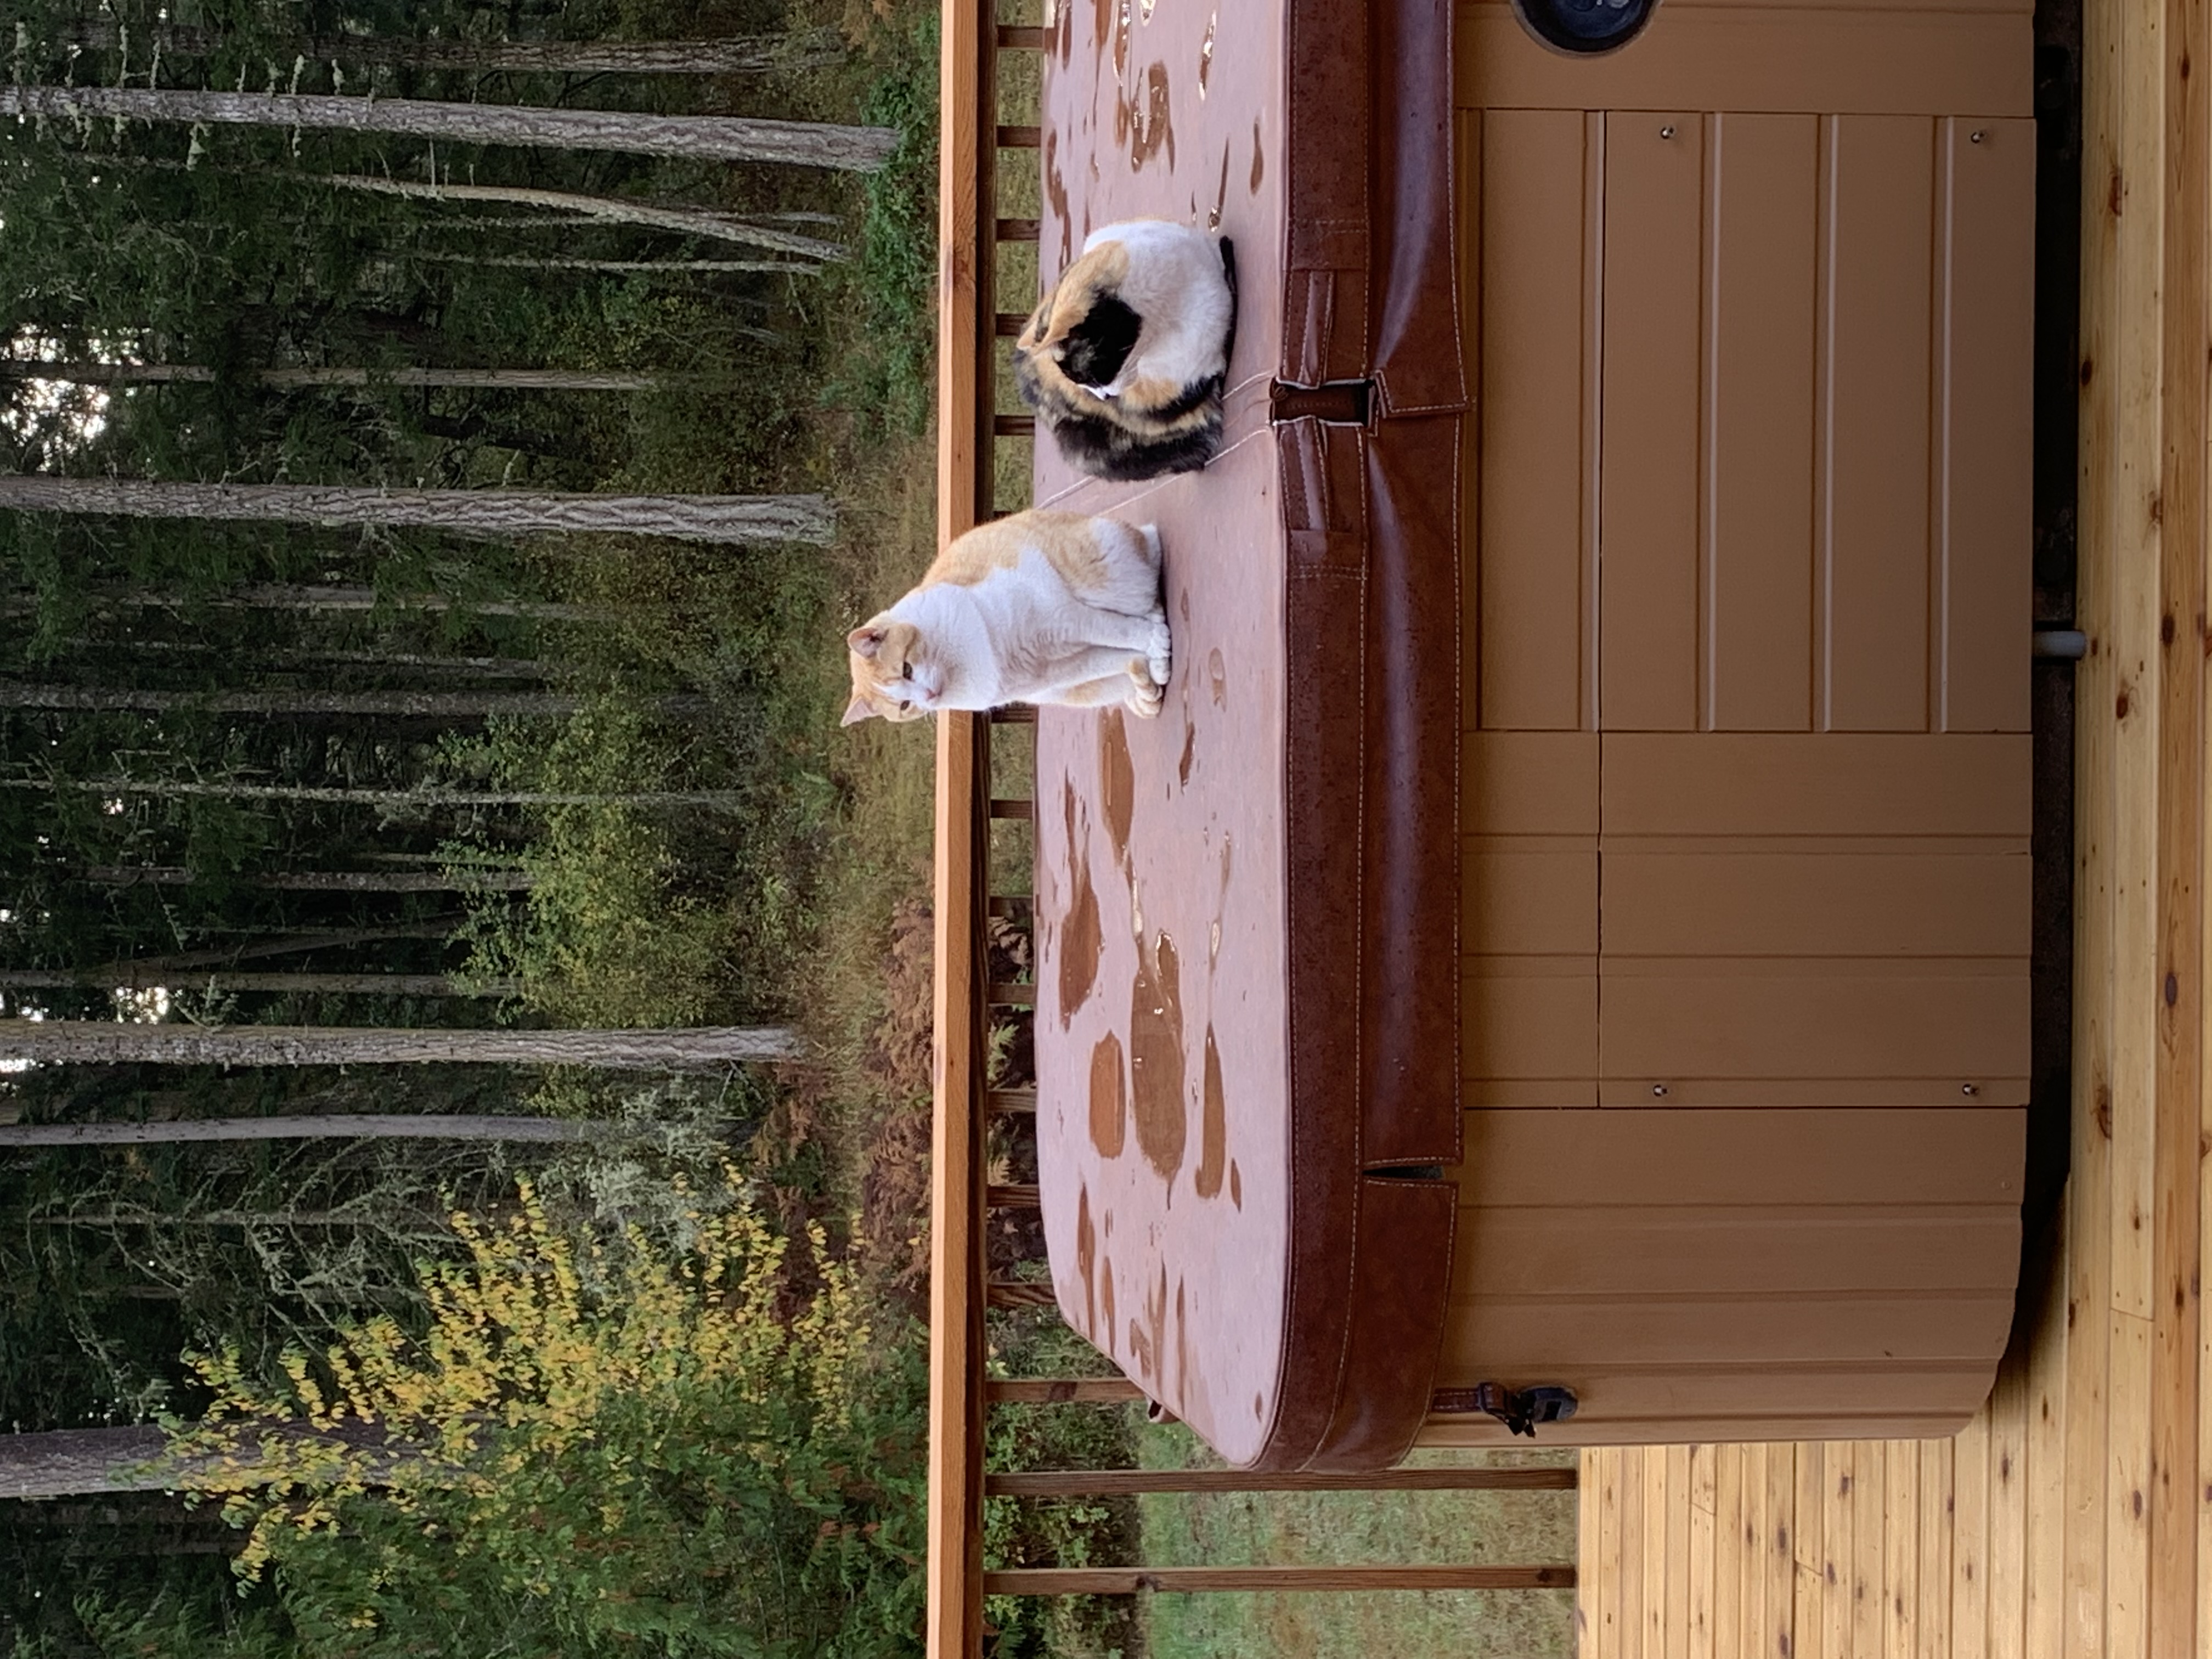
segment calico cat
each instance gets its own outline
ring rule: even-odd
[[[1133,481],[1201,469],[1218,450],[1222,432],[1222,396],[1237,313],[1233,251],[1230,240],[1162,220],[1139,220],[1101,228],[1086,239],[1083,252],[1037,308],[1017,340],[1012,361],[1018,388],[1071,463],[1086,473],[1115,481]]]
[[[933,562],[918,587],[848,635],[853,691],[842,723],[849,726],[873,715],[903,722],[943,709],[983,710],[1012,702],[1085,706],[1121,699],[1139,717],[1158,715],[1170,673],[1170,630],[1161,598],[1161,553],[1157,530],[1104,518],[1034,509],[979,526],[957,538]]]

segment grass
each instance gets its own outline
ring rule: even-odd
[[[1523,1564],[1572,1561],[1577,1542],[1573,1494],[1476,1492],[1151,1495],[1139,1501],[1140,1559],[1148,1565],[1386,1562]],[[1143,1601],[1140,1620],[1151,1659],[1244,1659],[1266,1654],[1285,1659],[1380,1659],[1380,1656],[1450,1655],[1455,1659],[1567,1659],[1573,1650],[1573,1595],[1567,1591],[1381,1592],[1153,1595]],[[1177,1467],[1208,1457],[1185,1429],[1146,1426],[1139,1437],[1140,1458],[1146,1467]],[[1428,1452],[1409,1460],[1419,1464],[1554,1462],[1571,1454]]]

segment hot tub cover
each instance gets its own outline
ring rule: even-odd
[[[1425,1416],[1445,1310],[1457,1194],[1440,1169],[1458,1162],[1458,503],[1465,396],[1458,332],[1449,0],[1204,4],[1201,0],[1063,1],[1050,21],[1043,109],[1042,275],[1052,279],[1096,225],[1147,216],[1213,227],[1236,241],[1240,307],[1223,454],[1201,474],[1130,486],[1080,478],[1039,441],[1036,501],[1160,526],[1176,660],[1164,717],[1046,710],[1038,726],[1039,1140],[1044,1216],[1057,1297],[1065,1317],[1234,1464],[1266,1468],[1366,1468],[1396,1461]]]

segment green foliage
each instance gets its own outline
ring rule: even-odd
[[[906,28],[890,33],[880,49],[879,70],[861,107],[865,122],[897,128],[902,140],[888,166],[867,179],[860,246],[846,302],[859,313],[858,349],[832,386],[832,397],[860,414],[865,428],[904,434],[920,433],[929,421],[933,383],[933,304],[937,265],[937,70],[939,41],[939,20],[933,10],[920,13]]]
[[[489,1638],[515,1654],[666,1653],[866,1659],[910,1650],[916,1607],[911,1575],[920,1458],[910,1433],[915,1381],[910,1362],[872,1338],[862,1292],[814,1232],[792,1242],[774,1235],[731,1181],[684,1208],[689,1237],[672,1245],[633,1227],[620,1241],[578,1240],[555,1225],[529,1185],[501,1218],[454,1218],[466,1258],[423,1269],[430,1322],[418,1338],[387,1317],[347,1324],[320,1354],[289,1353],[277,1379],[253,1375],[233,1352],[198,1356],[194,1363],[216,1401],[203,1423],[173,1437],[179,1452],[236,1460],[224,1513],[249,1532],[237,1569],[249,1583],[270,1570],[303,1656],[483,1651]]]

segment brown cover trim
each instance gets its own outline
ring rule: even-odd
[[[1286,791],[1298,808],[1286,816],[1291,1237],[1280,1399],[1261,1468],[1363,1468],[1397,1462],[1425,1419],[1446,1312],[1457,1188],[1451,1182],[1374,1176],[1378,1167],[1455,1164],[1460,1158],[1458,1028],[1459,505],[1465,397],[1456,285],[1451,0],[1337,0],[1285,6],[1287,258],[1280,380],[1297,386],[1372,380],[1375,416],[1365,428],[1297,418],[1276,428],[1286,538]]]

